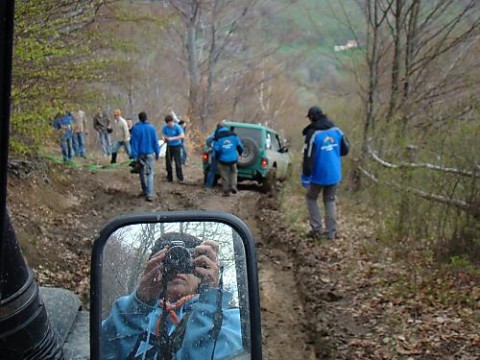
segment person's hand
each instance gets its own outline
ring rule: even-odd
[[[209,240],[206,240],[196,247],[194,251],[194,255],[195,275],[200,278],[201,284],[206,286],[213,287],[217,287],[219,280],[219,271],[218,256],[219,246],[217,242]]]
[[[311,183],[311,176],[307,176],[302,173],[301,178],[301,183],[304,188],[309,188],[309,187]]]
[[[163,263],[168,247],[166,247],[158,252],[148,261],[138,287],[136,291],[137,293],[137,297],[143,302],[148,304],[156,300],[161,296],[162,286]]]

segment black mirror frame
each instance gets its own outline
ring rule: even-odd
[[[249,303],[250,309],[251,359],[256,360],[262,360],[260,305],[259,287],[255,244],[251,231],[240,219],[229,213],[217,211],[174,211],[172,212],[159,212],[133,213],[115,217],[102,228],[98,237],[95,241],[93,246],[91,260],[90,316],[90,355],[92,360],[100,359],[101,310],[102,296],[102,282],[103,252],[106,243],[111,234],[121,227],[142,223],[173,222],[216,221],[231,226],[242,239],[246,254]]]

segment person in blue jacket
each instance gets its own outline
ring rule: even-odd
[[[163,138],[167,145],[166,158],[165,156],[166,161],[167,179],[168,183],[173,181],[173,174],[172,159],[175,163],[175,167],[177,179],[179,182],[183,182],[184,179],[182,169],[181,155],[182,147],[182,143],[185,136],[183,129],[181,126],[174,122],[174,119],[172,115],[167,115],[165,118],[165,124],[162,129]]]
[[[243,152],[243,145],[240,139],[234,132],[229,130],[226,126],[221,126],[216,133],[213,148],[213,156],[217,159],[218,167],[222,181],[223,196],[229,196],[230,192],[237,193],[237,164],[238,158]]]
[[[206,140],[206,146],[209,150],[210,155],[209,158],[210,163],[209,166],[208,171],[205,178],[205,186],[208,188],[213,188],[215,185],[215,180],[217,169],[217,160],[214,153],[214,142],[217,138],[218,141],[218,130],[225,126],[223,121],[216,124],[215,130]]]
[[[59,137],[62,154],[64,162],[68,162],[72,160],[73,156],[73,118],[70,112],[63,113],[57,113],[54,119],[53,126],[59,133]]]
[[[314,106],[309,109],[307,116],[310,120],[310,124],[302,132],[305,138],[305,142],[303,158],[303,171],[301,177],[303,186],[307,188],[306,200],[309,213],[311,230],[308,235],[309,237],[318,238],[325,236],[329,239],[335,239],[337,235],[336,218],[336,204],[335,204],[337,189],[342,177],[341,157],[347,155],[349,151],[349,144],[347,138],[343,133],[323,112],[318,106]],[[321,191],[323,194],[323,201],[325,209],[325,230],[322,229],[322,222],[317,200]]]
[[[164,234],[155,244],[143,275],[135,292],[116,300],[108,317],[102,322],[102,336],[101,341],[102,359],[165,359],[186,360],[225,359],[243,351],[239,308],[230,306],[231,294],[222,289],[220,277],[220,268],[218,258],[218,243],[209,240],[201,242],[198,238],[188,234],[172,232]],[[195,269],[185,273],[171,272],[173,264],[168,260],[173,258],[173,250],[182,247],[192,252],[191,266]]]
[[[154,159],[158,160],[160,151],[158,141],[158,137],[155,128],[148,121],[146,112],[140,112],[138,116],[139,120],[132,128],[130,141],[131,151],[131,155],[140,167],[139,172],[140,181],[143,195],[146,197],[146,201],[153,202],[154,194]]]

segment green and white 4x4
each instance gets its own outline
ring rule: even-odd
[[[277,181],[283,181],[288,177],[291,171],[291,161],[288,149],[284,144],[279,134],[274,130],[265,126],[256,124],[225,121],[224,124],[240,138],[244,147],[244,151],[237,164],[238,174],[238,181],[247,180],[253,180],[261,184],[263,190],[267,192],[273,189]],[[209,170],[210,164],[210,149],[206,148],[203,154],[203,168],[205,176]]]

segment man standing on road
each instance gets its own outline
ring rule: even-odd
[[[59,111],[55,116],[53,126],[59,133],[59,138],[63,159],[63,161],[67,163],[72,161],[73,155],[73,146],[72,142],[73,136],[73,120],[71,115],[69,112],[65,112]]]
[[[158,141],[158,137],[154,126],[149,123],[145,112],[140,112],[138,116],[140,121],[133,126],[130,141],[132,158],[141,164],[139,173],[141,186],[143,195],[146,196],[146,201],[150,202],[153,201],[154,195],[154,155],[156,160],[158,160],[160,151]]]
[[[229,196],[230,192],[237,193],[237,164],[238,158],[243,152],[243,146],[241,141],[235,133],[229,130],[226,126],[223,126],[218,129],[215,136],[213,148],[214,150],[212,155],[218,160],[218,166],[222,180],[222,186],[223,192],[222,196]]]
[[[347,155],[349,151],[349,144],[347,139],[343,133],[323,112],[318,106],[314,106],[309,109],[307,117],[310,119],[310,123],[302,132],[305,138],[303,162],[303,170],[301,178],[303,186],[307,188],[306,200],[309,213],[311,230],[307,235],[315,240],[324,236],[331,240],[335,239],[337,235],[336,220],[336,204],[335,204],[337,188],[341,180],[341,157]],[[323,201],[326,214],[325,219],[325,225],[326,231],[322,231],[322,222],[317,200],[321,191],[323,195]]]
[[[85,144],[87,132],[86,116],[85,112],[81,109],[79,105],[77,105],[77,111],[72,113],[74,126],[73,127],[73,145],[75,156],[80,157],[86,158]]]
[[[117,155],[119,149],[123,146],[129,158],[131,158],[130,139],[130,132],[126,121],[121,115],[121,110],[117,108],[114,112],[115,119],[113,125],[113,134],[112,132],[113,138],[112,154],[111,162],[112,164],[116,163]]]
[[[97,112],[93,119],[93,125],[94,129],[98,132],[101,146],[104,156],[110,157],[111,153],[111,144],[109,131],[112,131],[109,119],[107,115],[103,110],[101,106],[97,106]]]
[[[172,183],[173,179],[173,173],[172,160],[174,160],[177,179],[180,183],[184,180],[183,176],[181,160],[181,155],[182,141],[185,137],[184,132],[181,126],[174,122],[172,115],[167,115],[165,118],[166,125],[163,126],[162,131],[164,140],[167,145],[166,158],[167,181]]]

